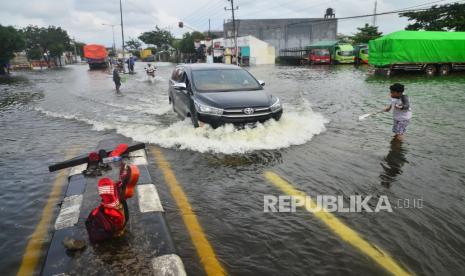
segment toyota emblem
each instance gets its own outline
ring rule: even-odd
[[[243,110],[245,114],[250,115],[252,115],[254,113],[254,109],[252,108],[246,108]]]

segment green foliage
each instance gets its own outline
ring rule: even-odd
[[[142,44],[139,40],[134,38],[130,38],[126,43],[126,48],[132,51],[136,50],[140,50],[140,48]]]
[[[23,29],[24,34],[26,39],[26,49],[28,57],[32,59],[37,59],[41,57],[43,53],[49,53],[51,57],[57,57],[61,56],[66,49],[71,49],[70,39],[66,31],[60,28],[61,27],[50,26],[46,28],[42,27],[34,26],[31,25]]]
[[[8,63],[10,59],[14,58],[14,53],[23,50],[25,46],[25,42],[24,37],[22,33],[11,26],[4,26],[0,25],[0,64]]]
[[[421,11],[404,12],[400,14],[400,17],[408,17],[409,21],[415,22],[409,25],[404,29],[409,30],[416,30],[439,31],[465,31],[465,3],[453,3],[438,6],[434,5],[429,9]]]
[[[42,50],[38,47],[33,47],[35,48],[28,49],[27,54],[27,58],[30,60],[39,60],[41,59],[43,54]]]
[[[336,36],[336,40],[341,43],[346,43],[350,44],[352,43],[352,39],[351,36],[340,33],[339,32]]]
[[[357,44],[362,43],[367,43],[371,40],[381,37],[382,33],[383,32],[378,32],[378,27],[376,26],[370,26],[370,25],[366,23],[364,27],[357,28],[358,32],[354,34],[352,38],[353,42]]]
[[[139,59],[140,57],[140,51],[142,44],[137,38],[130,38],[126,43],[126,49],[128,49],[132,54],[133,55],[138,57]]]
[[[84,51],[83,53],[83,48],[86,44],[81,42],[75,41],[76,49],[77,55],[78,55],[82,57],[83,57]],[[71,46],[72,49],[69,50],[74,52],[74,46]]]
[[[195,53],[194,42],[196,39],[201,40],[205,39],[205,35],[204,34],[200,32],[195,31],[191,33],[188,33],[190,32],[184,34],[183,37],[176,46],[182,53]]]
[[[140,40],[146,44],[150,44],[155,45],[158,47],[161,47],[165,45],[172,45],[174,38],[170,31],[160,29],[157,25],[155,29],[155,30],[147,32],[142,33],[139,37]]]
[[[116,53],[112,50],[114,49],[110,49],[108,52],[108,56],[111,57],[116,57]]]

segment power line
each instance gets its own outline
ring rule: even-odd
[[[286,27],[294,25],[304,24],[308,23],[317,24],[321,24],[326,23],[331,21],[348,20],[361,18],[377,16],[384,15],[399,13],[408,12],[412,12],[429,10],[429,8],[416,9],[404,8],[405,9],[401,9],[392,11],[384,12],[373,14],[368,14],[352,16],[343,17],[331,19],[314,19],[297,22],[291,23],[289,23],[285,25]],[[281,26],[277,26],[275,27],[271,27],[268,29],[279,29],[283,27]],[[460,0],[462,1],[457,1],[449,3],[450,4],[458,3],[460,2],[464,2],[465,0]],[[439,1],[435,1],[429,3],[421,4],[421,6],[429,4],[438,2]]]
[[[190,20],[184,20],[182,21],[187,22],[192,26],[198,26],[196,27],[203,26],[201,27],[205,26],[205,24],[209,22],[204,18],[213,17],[208,16],[214,11],[217,9],[219,10],[219,8],[223,5],[222,0],[220,0],[220,1],[207,8],[200,13],[196,14],[197,18]]]
[[[200,20],[203,22],[203,18],[210,16],[212,12],[213,12],[220,9],[220,8],[223,4],[223,0],[216,0],[218,1],[207,3],[210,5],[205,6],[196,12],[192,13],[188,16],[183,18],[183,21],[187,21],[196,22]]]
[[[279,8],[288,4],[297,0],[289,0],[291,1],[287,1],[278,5],[276,5],[269,7],[260,9],[260,12],[273,9]],[[327,2],[322,2],[314,5],[313,4],[309,6],[305,7],[300,7],[300,9],[306,9],[311,8],[325,4],[327,4]],[[240,15],[245,16],[246,16],[250,14],[257,13],[254,11],[250,11]],[[293,9],[290,9],[288,5],[286,8],[293,11]]]
[[[231,2],[231,8],[229,9],[225,7],[225,10],[231,10],[232,14],[233,33],[234,37],[235,51],[236,61],[236,65],[240,64],[239,63],[238,58],[239,57],[238,53],[237,36],[235,18],[235,10],[237,10],[239,9],[238,5],[237,7],[234,7],[234,0],[227,0]]]

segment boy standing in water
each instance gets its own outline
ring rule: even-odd
[[[404,134],[412,116],[412,113],[408,96],[403,94],[404,90],[404,84],[396,83],[390,86],[391,104],[384,109],[383,112],[388,112],[393,108],[393,126],[392,130],[394,133],[394,139],[402,140]]]
[[[117,69],[115,68],[113,71],[113,80],[115,84],[117,94],[118,93],[121,91],[119,89],[121,85],[121,78]]]

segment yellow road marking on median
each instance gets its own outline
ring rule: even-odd
[[[29,240],[18,271],[16,275],[20,276],[33,275],[39,261],[43,244],[49,228],[54,213],[55,207],[61,196],[62,188],[66,184],[67,170],[61,170],[56,177],[44,208],[42,212],[41,218]],[[65,160],[75,155],[77,149],[66,151]]]
[[[303,192],[296,189],[288,182],[282,178],[277,174],[273,172],[267,171],[264,175],[266,179],[272,183],[288,195],[292,196],[299,200],[306,202],[305,207],[307,211],[311,212],[327,226],[331,230],[343,240],[359,250],[372,259],[386,270],[394,275],[411,275],[413,274],[405,270],[400,266],[385,252],[379,248],[363,239],[360,235],[342,222],[332,214],[326,211],[317,209],[317,204],[312,200],[305,200],[307,195]]]
[[[178,182],[175,175],[171,169],[170,165],[159,148],[151,147],[150,151],[156,160],[158,166],[159,166],[163,173],[165,180],[169,187],[172,195],[176,202],[181,212],[182,217],[185,224],[191,237],[191,239],[196,249],[207,275],[216,276],[226,275],[225,271],[217,259],[213,248],[206,237],[204,232],[194,212],[193,211],[188,199],[182,188]]]

